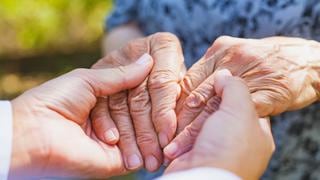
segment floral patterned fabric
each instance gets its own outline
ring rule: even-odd
[[[182,42],[186,64],[189,67],[202,56],[208,47],[210,47],[216,38],[222,35],[229,35],[237,37],[254,38],[259,38],[278,35],[299,37],[316,40],[320,40],[320,0],[116,0],[114,3],[114,9],[106,21],[106,30],[109,31],[116,27],[129,22],[134,22],[138,24],[142,32],[147,35],[157,32],[167,31],[176,34]],[[276,140],[277,150],[263,179],[320,179],[320,121],[320,104],[316,104],[300,111],[285,113],[280,116],[273,118],[273,130]]]

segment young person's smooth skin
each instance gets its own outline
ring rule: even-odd
[[[259,179],[265,170],[267,166],[275,147],[270,128],[269,120],[266,118],[259,119],[250,95],[248,87],[242,79],[232,76],[229,70],[221,70],[216,73],[214,78],[215,84],[215,90],[221,99],[221,103],[217,111],[210,116],[205,122],[196,140],[192,150],[175,159],[168,167],[165,173],[169,173],[192,168],[205,167],[221,168],[232,172],[244,179]],[[171,155],[177,151],[178,146],[171,144],[164,149],[166,154]]]
[[[142,83],[153,67],[153,61],[150,55],[145,54],[138,60],[127,66],[121,66],[116,68],[104,69],[78,69],[43,84],[26,92],[12,101],[13,115],[13,147],[9,178],[24,178],[29,176],[34,178],[55,176],[53,177],[79,177],[83,178],[90,177],[103,178],[121,174],[127,171],[124,165],[122,155],[117,145],[110,146],[100,141],[92,130],[91,122],[88,118],[91,110],[95,105],[98,97],[104,97],[118,92],[122,90],[133,88]]]

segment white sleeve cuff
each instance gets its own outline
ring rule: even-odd
[[[178,179],[189,180],[199,179],[204,180],[241,180],[241,178],[234,174],[230,172],[223,169],[213,168],[201,167],[203,168],[196,168],[178,172],[165,175],[159,178],[158,180],[174,180]]]
[[[6,180],[8,176],[10,165],[11,158],[12,144],[12,133],[13,129],[12,124],[12,112],[11,103],[8,101],[0,101],[0,142],[1,146],[0,151],[0,180]]]

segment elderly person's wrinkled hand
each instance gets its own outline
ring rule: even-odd
[[[205,120],[214,112],[218,109],[220,100],[216,95],[214,88],[214,73],[220,69],[229,69],[233,75],[241,77],[247,83],[254,103],[260,117],[279,114],[285,111],[298,109],[306,106],[317,100],[319,95],[320,44],[314,41],[310,41],[296,38],[289,38],[275,37],[258,40],[227,37],[221,37],[215,41],[211,48],[210,47],[206,53],[187,73],[181,84],[182,88],[181,96],[177,105],[178,121],[178,135],[172,142],[179,146],[178,151],[174,155],[170,154],[166,154],[167,159],[173,159],[191,148]]]
[[[125,160],[126,167],[130,170],[138,169],[144,165],[150,171],[154,171],[159,168],[163,160],[161,147],[166,146],[173,138],[175,134],[177,125],[175,109],[177,100],[180,93],[180,87],[179,82],[183,77],[185,70],[183,56],[179,40],[173,35],[169,33],[157,33],[145,38],[137,39],[130,42],[122,48],[112,52],[95,64],[92,68],[99,69],[97,68],[115,67],[128,64],[134,61],[140,56],[145,53],[149,53],[154,60],[154,66],[149,76],[138,87],[100,99],[96,107],[91,114],[93,126],[100,140],[108,144],[114,144],[118,143]]]

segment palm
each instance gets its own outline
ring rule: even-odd
[[[36,107],[36,123],[40,125],[38,136],[42,137],[47,150],[49,154],[46,159],[42,162],[45,168],[40,172],[46,175],[59,176],[103,177],[121,174],[125,173],[125,169],[123,165],[122,156],[117,145],[110,146],[99,141],[95,134],[91,129],[91,124],[88,118],[90,111],[96,102],[96,98],[90,87],[86,86],[82,79],[75,76],[66,76],[63,78],[53,80],[29,92],[26,97],[28,102],[33,102],[34,107]],[[25,98],[23,96],[19,98]]]
[[[88,119],[88,123],[84,123],[82,127],[78,124],[70,120],[63,117],[59,114],[52,113],[51,118],[46,117],[46,121],[43,129],[49,137],[47,137],[50,144],[50,151],[53,152],[47,162],[47,167],[49,167],[49,172],[44,171],[45,174],[51,174],[55,176],[79,176],[78,172],[83,172],[83,176],[99,176],[103,177],[108,176],[112,176],[112,174],[99,175],[97,169],[91,169],[90,162],[93,159],[100,159],[101,170],[106,168],[106,165],[113,169],[113,174],[121,174],[125,172],[125,169],[122,162],[122,157],[120,152],[118,146],[114,145],[114,146],[107,145],[97,139],[94,133],[91,129],[91,126]],[[51,114],[50,112],[44,112],[47,114]],[[97,156],[97,158],[92,158],[92,156]]]

